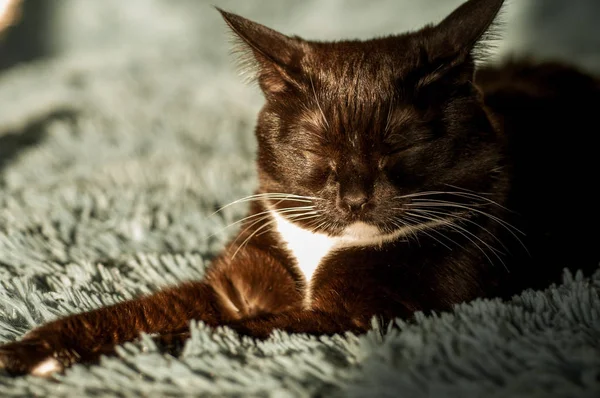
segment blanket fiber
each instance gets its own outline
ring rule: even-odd
[[[125,300],[185,280],[201,278],[206,266],[236,229],[225,227],[245,215],[244,204],[213,214],[221,206],[251,193],[256,185],[253,128],[255,115],[262,101],[258,88],[244,85],[236,75],[223,22],[207,1],[130,0],[76,1],[57,2],[53,35],[54,58],[12,68],[0,74],[0,343],[12,341],[39,324],[66,315]],[[530,397],[600,397],[600,271],[590,277],[566,271],[562,282],[543,291],[526,291],[508,301],[482,300],[457,305],[453,312],[418,317],[413,323],[397,320],[397,329],[376,328],[365,336],[310,337],[277,332],[264,343],[240,337],[225,327],[212,330],[197,322],[191,322],[192,337],[178,358],[161,352],[147,336],[119,348],[119,357],[104,358],[97,366],[78,365],[49,380],[32,377],[12,378],[0,373],[0,397],[33,396],[132,396],[251,396]],[[414,28],[441,17],[460,1],[373,0],[368,3],[350,0],[215,2],[220,6],[284,31],[314,38],[366,37]],[[509,32],[526,31],[528,17],[524,10],[507,11]],[[524,50],[523,40],[505,39],[498,51]],[[597,58],[587,53],[569,57],[592,69]],[[570,32],[565,25],[559,33],[562,40]],[[574,29],[584,29],[581,18]]]

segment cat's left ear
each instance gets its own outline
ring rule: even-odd
[[[242,62],[256,73],[256,77],[261,88],[267,96],[285,91],[290,87],[299,85],[301,70],[300,63],[304,55],[305,50],[304,41],[296,37],[289,37],[255,22],[217,8],[232,31],[239,41]]]
[[[486,40],[494,30],[495,20],[502,7],[504,0],[468,0],[460,6],[438,24],[425,30],[425,38],[424,45],[427,61],[435,72],[429,78],[433,80],[456,67],[482,59],[486,49]],[[470,72],[464,71],[467,76]]]

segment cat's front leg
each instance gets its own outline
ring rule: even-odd
[[[189,282],[140,298],[59,319],[35,329],[19,341],[0,346],[0,368],[12,374],[34,373],[40,375],[48,375],[78,362],[94,362],[102,355],[114,352],[115,346],[137,338],[141,332],[171,336],[170,344],[182,344],[191,319],[201,321],[210,326],[226,325],[238,319],[265,313],[281,312],[300,306],[302,297],[294,279],[289,272],[269,251],[258,248],[250,249],[247,245],[246,250],[240,250],[235,260],[226,256],[215,259],[202,282]],[[252,264],[261,264],[260,272],[256,271]]]
[[[18,341],[0,346],[0,368],[11,374],[32,374],[45,376],[61,370],[77,362],[95,362],[101,355],[113,353],[116,345],[136,339],[141,332],[165,334],[187,330],[189,321],[193,319],[201,320],[210,325],[215,326],[230,319],[230,315],[220,302],[211,286],[203,282],[194,282],[161,291],[152,295],[87,312],[62,318],[33,330]]]

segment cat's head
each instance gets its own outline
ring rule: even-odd
[[[432,220],[405,215],[412,201],[424,192],[457,191],[458,187],[464,192],[488,190],[497,177],[500,154],[498,138],[481,105],[480,95],[473,83],[477,47],[501,8],[503,0],[472,0],[465,3],[437,25],[426,26],[420,31],[363,41],[316,42],[288,36],[230,13],[220,11],[236,36],[266,98],[266,102],[259,115],[257,127],[260,192],[297,195],[284,200],[282,195],[273,195],[268,201],[270,206],[298,225],[334,236],[395,234],[407,225],[415,226]],[[454,202],[469,198],[454,195]]]

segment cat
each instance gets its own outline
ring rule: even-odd
[[[197,319],[212,327],[226,325],[241,334],[264,340],[276,329],[314,335],[369,331],[374,316],[386,323],[396,318],[410,319],[417,310],[426,313],[452,310],[453,305],[482,297],[507,297],[529,287],[543,287],[556,280],[564,266],[572,266],[592,272],[600,262],[597,227],[597,199],[592,190],[598,179],[592,142],[597,110],[600,106],[600,83],[592,77],[562,64],[515,61],[499,67],[476,68],[503,0],[468,0],[439,23],[414,32],[362,41],[316,42],[286,35],[219,9],[238,41],[246,64],[256,72],[256,78],[266,100],[256,123],[258,184],[257,194],[244,199],[251,206],[238,234],[210,265],[203,280],[184,283],[140,298],[59,319],[30,331],[21,340],[0,346],[0,367],[12,374],[50,375],[77,362],[95,362],[103,354],[112,354],[116,345],[135,339],[143,332],[154,334],[165,345],[180,345],[188,336],[189,320]]]

